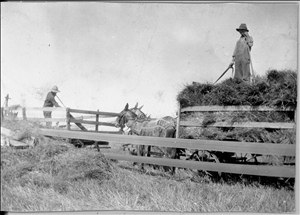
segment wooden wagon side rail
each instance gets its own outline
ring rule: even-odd
[[[297,125],[294,123],[281,123],[261,122],[236,122],[232,123],[226,122],[217,122],[210,124],[204,126],[207,127],[227,127],[246,128],[265,128],[284,129],[292,129]],[[187,127],[205,127],[201,124],[203,123],[196,122],[186,121],[180,121],[180,126]]]
[[[84,132],[64,131],[58,130],[42,129],[41,134],[46,135],[55,136],[65,138],[87,139],[97,141],[123,142],[137,144],[171,147],[192,149],[239,152],[265,154],[295,156],[296,145],[265,143],[249,143],[225,141],[213,141],[189,139],[179,139],[155,137],[151,137],[124,135],[105,134]],[[105,154],[107,158],[137,162],[161,165],[194,169],[214,171],[227,172],[241,174],[259,175],[263,176],[284,177],[291,178],[295,177],[295,166],[278,166],[256,165],[233,164],[192,161],[177,160],[169,159],[135,156],[131,156],[112,154]]]
[[[204,126],[199,122],[180,120],[180,115],[177,121],[177,128],[181,127],[224,127],[231,128],[229,127],[242,128],[261,128],[284,129],[293,129],[296,127],[296,123],[292,122],[236,122],[232,123],[228,122],[217,122],[209,124]],[[253,111],[266,112],[294,112],[294,118],[296,121],[296,108],[289,107],[285,108],[275,108],[264,106],[194,106],[181,108],[180,104],[178,104],[178,113],[193,112],[255,112]]]
[[[227,111],[231,111],[229,112],[236,111],[295,111],[295,109],[291,107],[284,108],[280,108],[264,106],[192,106],[188,107],[185,107],[181,108],[181,112],[199,112],[197,111],[204,112],[208,112]]]

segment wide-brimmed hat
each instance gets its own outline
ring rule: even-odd
[[[240,27],[236,29],[237,31],[244,30],[248,32],[250,31],[247,29],[247,25],[244,23],[243,23],[239,26]]]
[[[61,91],[59,91],[57,86],[53,86],[51,90],[51,92],[57,92],[55,93],[59,92]]]

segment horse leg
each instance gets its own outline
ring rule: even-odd
[[[168,157],[168,158],[172,159],[176,159],[178,157],[177,154],[178,156],[177,150],[178,152],[177,148],[167,147],[166,150]],[[168,129],[167,128],[165,137],[168,138],[173,138],[175,137],[175,133],[176,133],[175,129],[171,128],[173,129]],[[170,167],[167,169],[171,169],[171,173],[172,175],[175,174],[176,170],[176,167]]]
[[[179,149],[177,148],[172,148],[171,157],[173,159],[177,159],[181,158],[179,156]],[[171,129],[170,131],[169,129],[169,138],[175,138],[176,134],[176,130],[175,129]],[[175,174],[176,170],[176,167],[172,167],[172,171],[171,173],[172,175]]]
[[[145,146],[143,145],[138,145],[137,155],[140,156],[144,156],[145,153],[144,152]],[[143,170],[144,170],[144,163],[141,163],[140,165],[140,169]]]
[[[176,159],[177,157],[177,149],[175,148],[170,148],[170,158],[172,159]],[[176,167],[171,167],[171,175],[174,175],[176,172]]]
[[[151,145],[147,146],[147,157],[150,157],[151,153],[151,146],[149,146]]]

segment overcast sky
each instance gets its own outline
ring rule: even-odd
[[[288,69],[297,70],[298,52],[298,7],[297,2],[290,4],[270,3],[266,4],[250,3],[119,3],[93,2],[63,2],[39,3],[6,2],[1,4],[1,106],[7,93],[11,96],[10,104],[19,104],[29,107],[42,107],[46,95],[54,84],[62,91],[57,95],[67,107],[79,109],[120,112],[128,101],[131,108],[137,102],[145,107],[142,110],[153,117],[159,117],[167,115],[176,116],[176,96],[185,85],[194,82],[214,82],[229,65],[236,42],[240,36],[236,29],[242,23],[246,23],[255,43],[251,52],[255,73],[263,76],[268,69]],[[230,78],[230,71],[220,81]]]

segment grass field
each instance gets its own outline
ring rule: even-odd
[[[214,181],[206,175],[199,175],[196,171],[179,169],[172,175],[159,169],[154,169],[148,166],[145,172],[141,172],[137,167],[128,162],[107,160],[102,153],[93,148],[76,148],[62,139],[55,139],[39,136],[36,125],[5,124],[1,125],[13,130],[23,126],[39,138],[39,144],[32,148],[25,149],[1,148],[1,210],[18,212],[39,211],[67,211],[90,210],[136,210],[159,211],[194,212],[269,212],[278,213],[295,211],[295,192],[292,182],[273,181],[252,177],[231,177],[227,180]],[[111,143],[112,148],[101,150],[105,152],[128,153],[121,150],[121,143]]]

